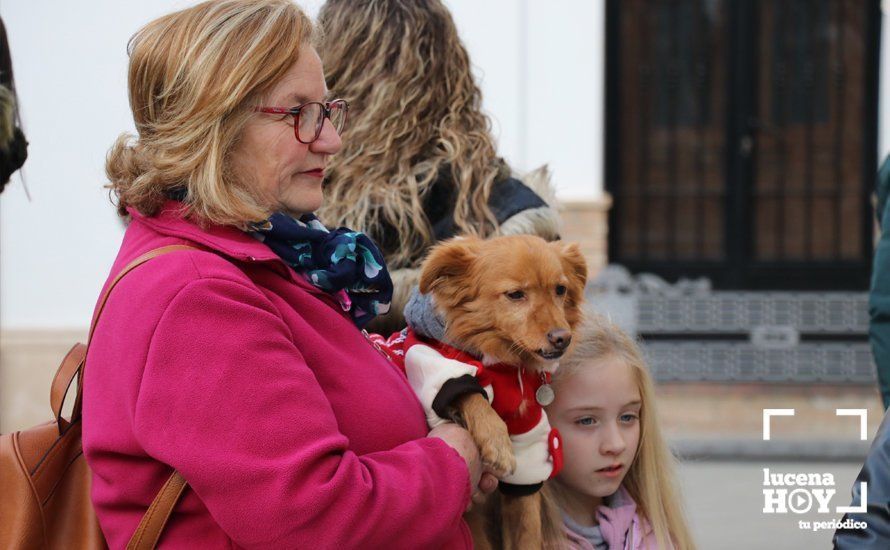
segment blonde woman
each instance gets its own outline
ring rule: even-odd
[[[418,283],[418,265],[429,248],[437,242],[460,234],[480,235],[531,233],[549,240],[558,239],[558,216],[548,203],[553,201],[546,170],[539,170],[522,181],[511,177],[508,165],[498,157],[487,116],[481,111],[481,93],[473,78],[469,57],[449,12],[440,0],[328,0],[320,11],[318,21],[324,33],[319,51],[325,66],[327,81],[335,95],[350,98],[352,110],[343,148],[329,165],[326,193],[330,199],[319,214],[327,223],[344,225],[364,231],[379,244],[392,271],[395,292],[391,311],[371,326],[378,332],[387,333],[404,327],[402,311],[412,287]]]
[[[667,549],[686,550],[694,548],[675,481],[674,461],[659,428],[652,380],[637,344],[619,329],[601,318],[594,317],[577,333],[574,351],[562,361],[553,378],[556,400],[546,409],[551,424],[560,431],[563,440],[564,466],[559,476],[545,484],[547,507],[545,522],[549,547],[594,550],[648,550]]]
[[[328,231],[312,213],[324,202],[322,183],[330,157],[340,149],[348,105],[344,100],[329,100],[321,62],[313,46],[313,27],[302,11],[289,0],[222,0],[202,3],[152,21],[134,35],[129,46],[129,96],[138,136],[121,136],[108,155],[106,172],[128,226],[111,275],[148,251],[177,244],[190,247],[157,257],[129,274],[111,294],[91,340],[85,371],[83,414],[83,448],[92,472],[92,496],[100,526],[111,548],[124,548],[157,492],[175,469],[188,484],[161,538],[160,546],[175,548],[470,548],[473,542],[461,517],[482,479],[480,457],[467,432],[453,426],[428,432],[423,411],[403,376],[370,343],[360,328],[388,307],[392,286],[380,252],[364,234],[345,229]]]

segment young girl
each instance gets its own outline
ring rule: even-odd
[[[674,460],[660,432],[655,408],[653,383],[639,348],[624,332],[602,318],[591,318],[576,334],[576,348],[561,363],[554,377],[555,401],[546,409],[551,424],[560,431],[564,447],[564,467],[560,474],[545,485],[545,533],[550,547],[605,550],[666,549],[686,550],[694,548],[674,481]]]

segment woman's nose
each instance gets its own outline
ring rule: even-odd
[[[314,152],[320,154],[333,154],[339,151],[342,146],[341,138],[330,120],[326,118],[321,131],[317,139],[310,144],[310,149]]]

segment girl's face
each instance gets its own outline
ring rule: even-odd
[[[611,495],[617,491],[635,458],[640,438],[641,396],[630,365],[617,356],[609,356],[581,366],[574,373],[559,381],[555,401],[546,409],[551,425],[560,431],[563,442],[564,466],[558,477],[561,486],[577,501],[598,505],[603,497]]]

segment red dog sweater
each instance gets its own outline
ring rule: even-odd
[[[426,412],[430,425],[435,426],[447,421],[448,409],[457,397],[470,393],[481,393],[489,399],[493,408],[506,423],[517,463],[516,471],[502,479],[501,487],[509,493],[528,494],[538,489],[542,481],[558,474],[562,467],[562,447],[558,431],[550,427],[545,412],[535,397],[538,388],[549,380],[549,373],[536,373],[505,363],[487,365],[465,352],[439,341],[420,337],[409,328],[393,335],[388,341],[378,335],[369,335],[371,341],[405,371]]]

